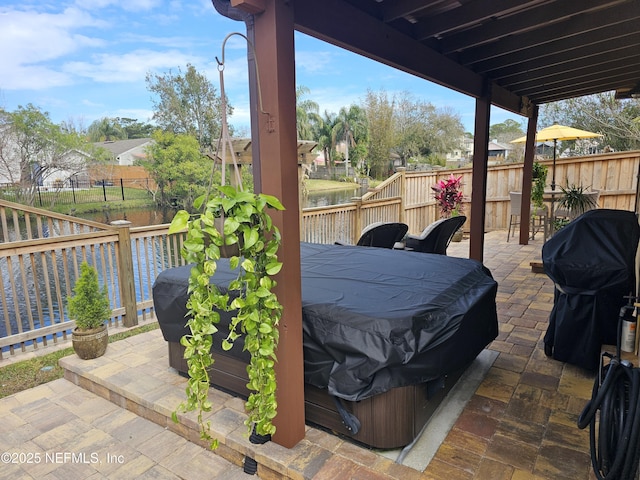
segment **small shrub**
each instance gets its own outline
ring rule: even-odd
[[[74,295],[68,300],[69,314],[70,318],[76,321],[76,326],[80,329],[88,329],[97,328],[103,325],[105,321],[111,316],[112,310],[111,310],[106,286],[100,288],[97,271],[86,262],[81,263],[81,273],[75,284],[74,291]]]

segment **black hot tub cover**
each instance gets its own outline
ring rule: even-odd
[[[330,394],[352,401],[360,400],[396,387],[420,383],[435,379],[466,366],[497,336],[496,283],[487,269],[480,263],[472,260],[428,254],[363,247],[302,243],[301,250],[303,341],[305,382],[321,388],[327,388]],[[153,291],[156,314],[166,341],[178,341],[185,332],[184,322],[186,295],[190,266],[165,270],[157,278]],[[229,271],[228,262],[222,259],[213,280],[219,285],[225,285],[236,275]],[[226,335],[225,328],[220,328],[219,335]],[[237,344],[232,350],[240,357]],[[220,327],[229,320],[223,316]]]

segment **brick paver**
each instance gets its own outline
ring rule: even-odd
[[[246,438],[241,400],[216,392],[211,428],[222,443],[216,454],[200,446],[192,421],[176,426],[168,417],[182,397],[185,380],[168,368],[166,344],[157,330],[110,345],[106,356],[94,361],[76,361],[72,356],[64,360],[70,369],[66,378],[0,400],[0,451],[11,455],[0,471],[0,478],[154,478],[163,479],[192,478],[230,479],[257,478],[244,474],[240,465],[246,453],[257,459],[259,478],[333,479],[422,479],[589,480],[594,478],[590,470],[588,435],[576,427],[577,417],[591,394],[593,377],[576,368],[544,357],[542,342],[553,301],[553,283],[543,274],[531,273],[530,262],[540,258],[541,240],[526,246],[504,241],[504,232],[489,232],[485,237],[485,263],[498,283],[499,336],[488,348],[498,353],[496,360],[424,472],[418,472],[330,434],[310,428],[304,440],[290,450],[271,442],[262,446],[251,445]],[[468,241],[450,245],[448,255],[467,257]],[[38,463],[26,463],[28,454],[41,459]]]

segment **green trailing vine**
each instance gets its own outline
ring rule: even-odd
[[[546,165],[541,164],[538,162],[534,162],[533,167],[533,182],[531,194],[531,199],[536,207],[544,207],[544,199],[543,199],[547,176],[548,168]]]
[[[176,213],[168,233],[187,231],[181,254],[186,261],[193,264],[189,280],[187,309],[189,318],[187,324],[191,333],[182,338],[181,343],[185,348],[189,377],[186,389],[187,399],[176,410],[182,412],[197,410],[202,439],[212,442],[210,447],[216,449],[218,442],[210,437],[210,423],[203,422],[203,412],[209,412],[212,406],[208,398],[209,384],[209,369],[214,361],[211,353],[212,337],[218,330],[216,326],[220,319],[219,311],[237,311],[231,322],[228,337],[222,342],[222,349],[232,349],[235,340],[244,334],[245,349],[249,351],[251,359],[247,369],[249,381],[247,385],[251,393],[246,403],[247,415],[246,426],[260,435],[272,435],[276,429],[272,422],[277,412],[275,366],[279,332],[277,326],[282,314],[282,307],[273,291],[276,284],[272,277],[280,271],[282,264],[278,261],[277,252],[281,242],[280,232],[273,224],[267,209],[284,210],[277,197],[240,191],[230,186],[223,186],[218,188],[222,195],[198,199],[193,205],[204,213],[192,215],[183,210]],[[215,274],[223,246],[237,246],[238,254],[229,258],[231,270],[238,270],[238,275],[227,287],[223,294],[210,280]],[[221,232],[216,226],[224,220]],[[177,422],[177,411],[172,416]]]

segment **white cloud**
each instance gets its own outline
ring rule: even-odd
[[[76,0],[76,4],[84,9],[94,11],[98,9],[104,9],[108,7],[115,7],[127,11],[138,12],[151,10],[162,5],[162,0]]]
[[[104,103],[100,103],[92,101],[87,99],[83,99],[81,102],[82,104],[88,107],[95,108],[99,108],[104,107]]]
[[[87,47],[98,47],[104,44],[103,40],[73,32],[81,28],[100,28],[105,26],[105,22],[93,18],[86,13],[74,8],[68,8],[58,14],[40,13],[29,10],[8,9],[0,17],[0,79],[0,88],[9,90],[29,88],[38,89],[52,86],[69,85],[73,80],[62,72],[58,71],[48,63]]]
[[[97,54],[93,56],[91,62],[74,61],[65,63],[63,67],[63,71],[75,77],[79,77],[96,82],[106,83],[144,82],[147,71],[156,72],[165,72],[171,69],[176,73],[178,67],[201,60],[177,50],[159,52],[148,50],[136,50],[122,54]]]
[[[307,74],[316,74],[329,75],[333,73],[335,69],[334,60],[334,54],[327,51],[296,51],[295,54],[296,70],[302,70]]]

